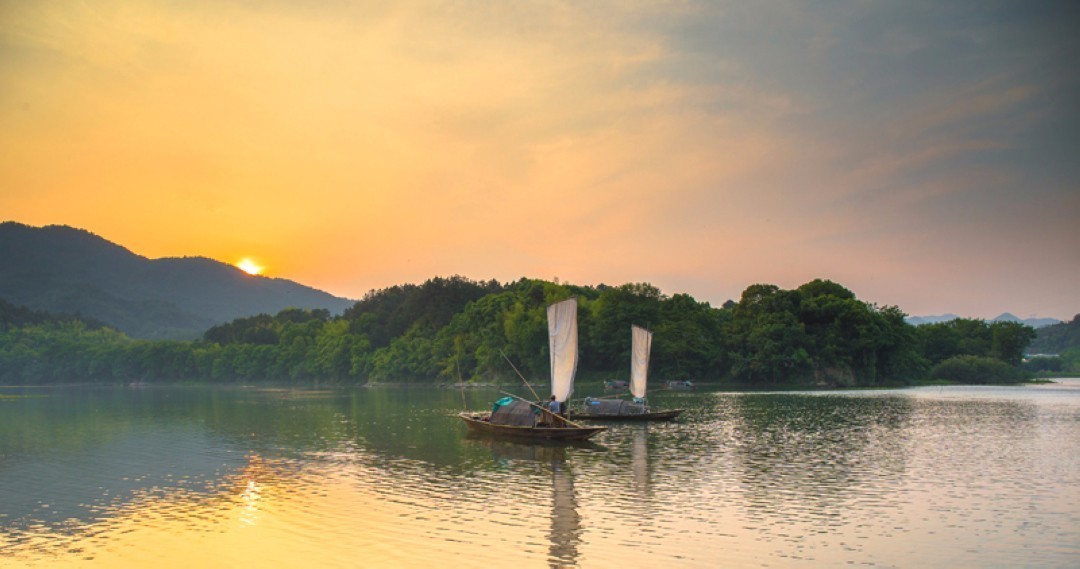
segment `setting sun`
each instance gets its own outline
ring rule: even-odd
[[[264,267],[257,264],[250,258],[245,258],[236,263],[236,267],[249,274],[254,275],[259,275],[264,269]]]

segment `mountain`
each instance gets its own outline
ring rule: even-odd
[[[133,337],[153,339],[189,339],[198,337],[209,327],[242,317],[265,313],[274,314],[285,308],[325,309],[339,314],[355,302],[284,279],[248,275],[233,266],[202,257],[148,259],[84,230],[63,226],[33,227],[13,222],[0,223],[0,298],[17,305],[53,313],[81,314],[104,322]]]
[[[1006,312],[991,320],[991,322],[1015,322],[1027,325],[1037,329],[1061,323],[1060,320],[1052,318],[1037,318],[1021,319],[1010,313]],[[916,326],[926,324],[932,324],[951,321],[962,317],[949,313],[941,315],[915,316],[910,316],[905,319],[908,323]]]
[[[1006,312],[993,319],[992,322],[1015,322],[1027,325],[1037,329],[1062,323],[1062,321],[1054,318],[1035,318],[1021,319],[1010,313]]]
[[[954,320],[961,317],[954,314],[949,313],[947,314],[939,315],[917,316],[908,316],[905,320],[910,324],[916,326],[926,324],[934,324]]]

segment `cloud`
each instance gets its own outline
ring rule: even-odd
[[[952,266],[987,280],[1001,278],[997,263],[1017,263],[1024,253],[1010,242],[1067,254],[1060,245],[1076,234],[1063,220],[1076,213],[1077,167],[1064,158],[1077,141],[1062,127],[1077,123],[1076,82],[1061,78],[1069,38],[1047,13],[1012,16],[1014,5],[685,2],[593,2],[209,3],[59,1],[0,5],[0,115],[6,127],[0,135],[0,206],[22,221],[84,226],[151,256],[193,254],[229,259],[256,253],[279,273],[347,295],[439,274],[463,273],[476,278],[558,277],[573,282],[653,281],[668,289],[722,302],[753,281],[795,286],[816,277],[850,280],[877,301],[932,304],[898,283],[913,275],[951,280],[937,289],[941,304],[961,302],[974,279],[949,273]],[[1074,262],[1047,274],[1048,278],[1080,277]],[[1041,230],[1032,235],[1002,224],[1011,222]],[[983,254],[988,244],[1003,256]]]

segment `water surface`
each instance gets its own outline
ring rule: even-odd
[[[1012,387],[940,387],[890,391],[771,393],[656,392],[653,405],[689,409],[677,423],[616,424],[586,445],[537,445],[469,438],[455,412],[488,407],[498,391],[455,391],[430,388],[386,388],[327,391],[192,387],[0,389],[0,565],[7,567],[104,566],[420,567],[450,561],[525,567],[916,566],[1057,567],[1080,566],[1080,382],[1066,379],[1055,385]]]

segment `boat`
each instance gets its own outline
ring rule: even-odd
[[[520,425],[507,424],[500,422],[502,418],[495,413],[488,414],[478,413],[462,413],[458,416],[466,422],[470,435],[479,435],[520,439],[529,439],[541,441],[583,441],[606,429],[605,427],[575,426],[565,424],[560,426],[540,423],[536,414],[532,412],[532,403],[520,401],[514,401],[518,404],[524,403],[528,413],[516,413],[511,410],[510,414],[529,415],[528,422]]]
[[[508,394],[494,403],[491,413],[473,413],[463,412],[458,415],[466,424],[471,434],[523,439],[576,441],[585,440],[607,428],[579,425],[561,415],[554,414],[538,402],[533,402]],[[572,393],[578,358],[577,303],[576,297],[548,306],[547,311],[549,339],[551,379],[551,395],[558,401],[565,405]]]
[[[605,391],[622,391],[627,390],[629,386],[629,382],[625,380],[609,380],[604,382]]]
[[[649,409],[646,396],[647,372],[651,350],[652,332],[632,324],[631,375],[628,388],[633,397],[632,401],[615,398],[586,398],[582,410],[567,414],[572,419],[634,421],[648,421],[671,420],[683,413],[683,409],[656,411]]]
[[[596,399],[586,398],[586,411],[573,412],[568,414],[569,419],[580,420],[605,420],[628,421],[656,421],[673,420],[682,414],[686,410],[680,409],[657,411],[646,410],[623,412],[619,410],[613,412],[610,407],[590,408],[590,403],[597,401],[604,402],[613,400],[607,399]]]

